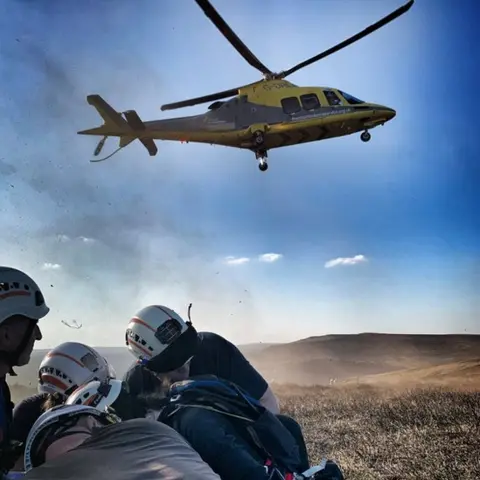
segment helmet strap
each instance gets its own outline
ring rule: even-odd
[[[144,364],[148,369],[156,373],[166,373],[177,369],[184,365],[191,357],[195,355],[198,345],[198,335],[196,330],[190,322],[188,328],[161,353],[149,359]]]

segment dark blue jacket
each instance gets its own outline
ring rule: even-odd
[[[243,389],[232,383],[212,375],[195,377],[181,382],[177,382],[171,386],[158,420],[173,426],[175,417],[186,409],[196,408],[200,410],[205,409],[219,413],[235,424],[240,435],[244,436],[258,453],[266,460],[270,460],[284,471],[298,472],[301,461],[298,443],[277,417],[261,405],[259,401],[248,395]]]

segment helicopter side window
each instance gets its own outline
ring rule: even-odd
[[[311,110],[319,108],[321,106],[318,98],[317,95],[312,93],[313,94],[305,94],[300,96],[300,99],[304,110]]]
[[[332,90],[324,90],[324,93],[327,100],[330,106],[337,106],[342,104],[341,100],[336,93]]]
[[[290,115],[291,114],[297,113],[301,110],[301,106],[299,101],[297,97],[286,97],[288,98],[283,98],[281,101],[282,106],[285,113]]]
[[[349,94],[339,90],[339,92],[345,99],[349,104],[353,105],[365,103],[365,102]]]

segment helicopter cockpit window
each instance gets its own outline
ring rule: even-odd
[[[312,93],[313,94],[305,94],[300,96],[300,99],[304,110],[311,110],[319,108],[321,106],[318,98],[317,95]]]
[[[339,90],[339,92],[345,99],[349,104],[353,105],[365,103],[365,102],[349,94]]]
[[[301,106],[299,101],[297,97],[286,97],[288,98],[283,98],[281,101],[282,106],[285,113],[290,115],[291,114],[297,113],[301,110]]]
[[[342,104],[341,100],[336,93],[332,90],[324,90],[324,93],[327,100],[330,106],[337,106]]]

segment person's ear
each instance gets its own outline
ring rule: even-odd
[[[4,347],[4,346],[8,345],[10,336],[12,336],[10,334],[8,325],[4,325],[0,326],[0,347]]]

